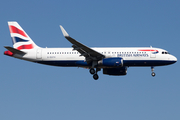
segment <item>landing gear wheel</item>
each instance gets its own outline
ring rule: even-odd
[[[151,66],[151,71],[153,72],[150,74],[154,77],[156,74],[154,72],[154,66]]]
[[[154,77],[156,75],[153,71],[151,75]]]
[[[92,74],[96,73],[95,72],[94,68],[92,68],[88,71]]]
[[[100,77],[96,74],[93,75],[94,80],[96,80]]]

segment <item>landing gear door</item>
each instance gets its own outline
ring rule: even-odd
[[[36,58],[38,59],[42,59],[42,49],[37,49]]]

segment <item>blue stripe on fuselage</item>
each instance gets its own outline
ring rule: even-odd
[[[80,60],[74,61],[76,60],[70,60],[68,61],[36,61],[37,63],[49,65],[56,66],[64,66],[69,67],[67,66],[71,67],[82,66],[91,66],[91,64],[88,64],[84,61]]]
[[[124,60],[123,62],[123,66],[160,66],[172,64],[176,62],[177,61],[172,61],[156,60]],[[87,67],[89,66],[90,67],[93,65],[91,64],[87,64],[85,61],[81,60],[73,60],[65,61],[62,60],[58,61],[34,61],[41,64],[43,64],[55,66],[73,67],[81,66],[82,68],[83,66]]]
[[[123,63],[124,66],[160,66],[169,65],[175,63],[176,61],[161,60],[124,60]]]

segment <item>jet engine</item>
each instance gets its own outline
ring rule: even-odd
[[[106,58],[104,59],[100,61],[99,60],[99,64],[104,66],[111,67],[119,67],[123,66],[123,58]]]

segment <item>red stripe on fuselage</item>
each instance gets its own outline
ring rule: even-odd
[[[19,29],[14,26],[11,26],[10,24],[9,29],[10,29],[10,33],[17,33],[25,37],[27,37],[27,36],[24,31],[23,31]]]
[[[33,47],[33,45],[31,44],[27,45],[22,45],[16,48],[17,49],[19,50],[24,49],[32,49]]]
[[[140,51],[156,51],[157,52],[159,50],[148,49],[144,49],[142,50],[137,50]]]

